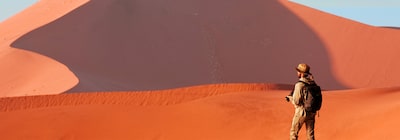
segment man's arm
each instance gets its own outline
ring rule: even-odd
[[[288,102],[292,102],[294,89],[290,92],[290,94],[285,97],[286,101]]]

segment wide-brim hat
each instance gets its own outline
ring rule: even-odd
[[[297,71],[303,73],[310,73],[310,66],[304,63],[300,63],[302,64],[299,64],[296,68]]]

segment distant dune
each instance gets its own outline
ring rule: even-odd
[[[163,1],[135,0],[73,0],[41,0],[31,7],[0,24],[0,139],[13,140],[29,139],[36,140],[92,140],[129,139],[152,140],[279,140],[288,138],[294,107],[283,99],[289,94],[296,79],[295,66],[299,63],[308,63],[318,83],[323,89],[324,100],[320,116],[316,120],[316,139],[356,140],[399,139],[397,132],[400,105],[397,100],[400,96],[400,84],[398,58],[400,30],[389,28],[374,27],[332,15],[284,0],[269,1],[261,0],[234,0],[229,2],[218,0],[175,0]],[[303,128],[300,139],[305,139],[305,132]]]

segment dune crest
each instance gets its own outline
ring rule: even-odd
[[[250,84],[232,83],[230,84],[221,84],[205,85],[163,90],[141,91],[131,91],[109,92],[97,92],[81,93],[59,94],[61,95],[33,96],[16,97],[6,98],[0,98],[0,111],[11,111],[16,110],[60,106],[74,106],[96,104],[109,104],[128,105],[151,106],[176,104],[193,100],[221,94],[249,91],[283,90],[288,90],[293,87],[290,85],[268,84],[258,83]]]

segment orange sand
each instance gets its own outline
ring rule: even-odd
[[[238,140],[287,139],[293,110],[292,104],[286,102],[283,97],[288,94],[289,90],[282,90],[271,88],[266,88],[264,84],[225,84],[221,85],[209,85],[170,90],[156,91],[149,93],[132,92],[67,94],[57,95],[13,98],[5,98],[0,100],[0,104],[7,104],[11,106],[1,108],[0,119],[0,135],[5,139],[38,139],[42,140],[63,139],[138,139],[144,140],[151,139],[185,140],[190,139],[199,140],[210,139],[214,140],[227,139]],[[316,124],[316,138],[321,139],[398,139],[396,126],[400,124],[396,120],[400,115],[398,111],[400,104],[396,101],[400,96],[400,88],[387,88],[383,89],[332,91],[324,91],[324,105]],[[301,139],[305,138],[304,131],[301,131]]]
[[[293,106],[284,100],[296,80],[294,68],[298,63],[305,62],[310,64],[318,83],[325,89],[323,107],[316,121],[316,139],[356,140],[399,139],[397,132],[400,104],[397,100],[400,96],[399,65],[396,64],[400,31],[395,29],[373,27],[352,21],[283,0],[270,1],[260,0],[249,1],[239,0],[227,3],[219,0],[210,1],[206,0],[139,1],[121,0],[96,1],[82,0],[42,0],[31,7],[0,24],[0,138],[7,140],[19,140],[24,139],[41,140],[68,139],[91,140],[127,139],[150,140],[273,140],[288,139],[293,110]],[[305,139],[304,128],[299,139]]]

